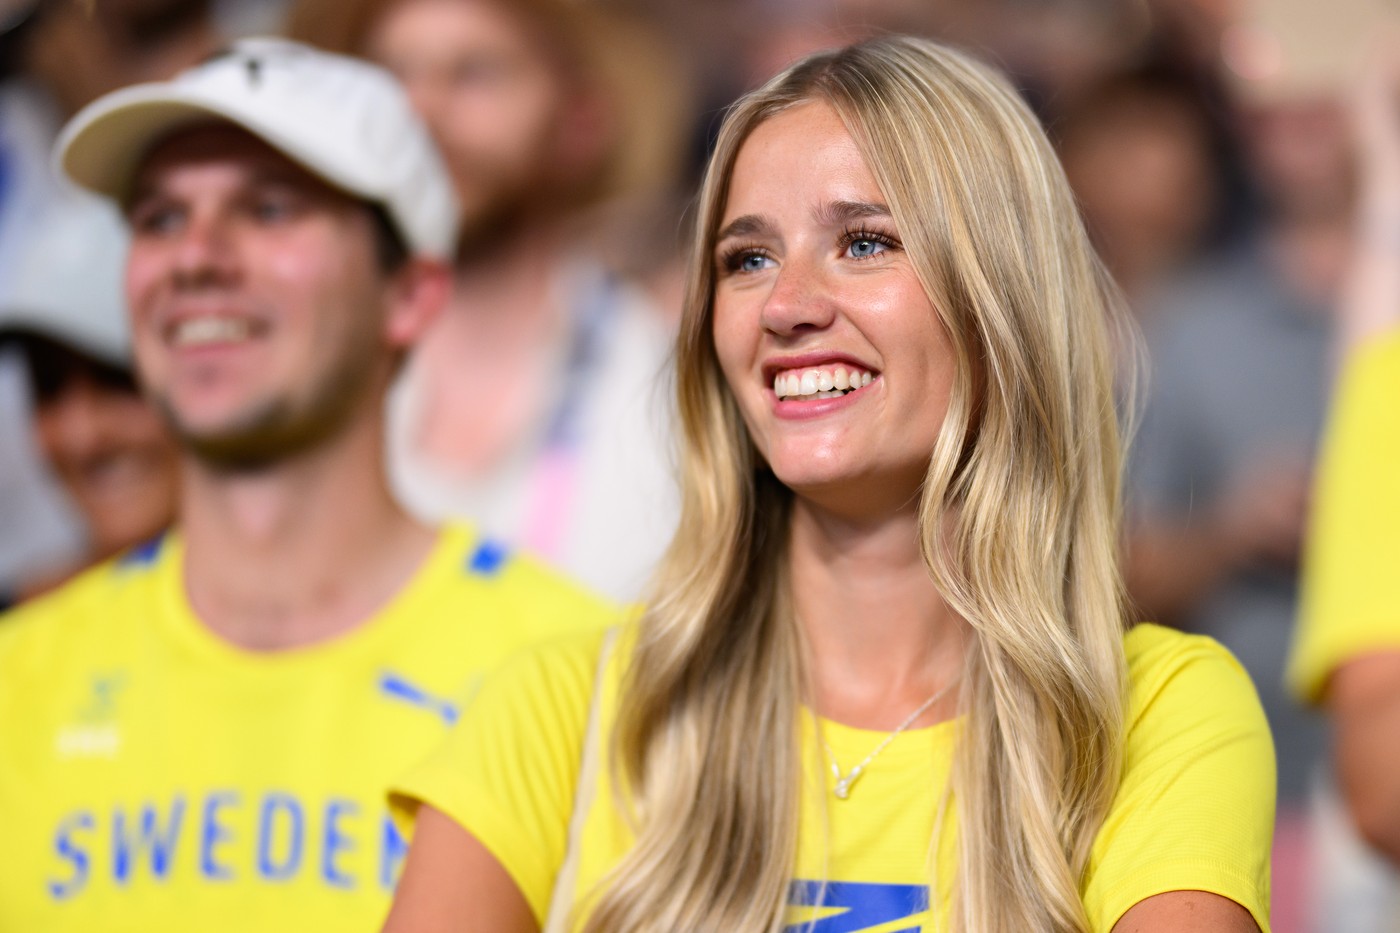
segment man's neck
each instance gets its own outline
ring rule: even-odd
[[[495,326],[534,330],[554,311],[552,288],[558,268],[564,261],[564,251],[557,230],[539,227],[519,231],[489,252],[462,261],[457,265],[454,292],[454,306],[466,310],[475,318],[491,320]]]
[[[370,619],[408,583],[431,549],[435,534],[406,515],[389,494],[381,461],[381,420],[377,415],[351,427],[330,442],[310,452],[255,472],[228,472],[194,461],[187,463],[181,521],[186,547],[184,585],[195,615],[218,636],[247,649],[269,651],[315,643],[351,631]]]

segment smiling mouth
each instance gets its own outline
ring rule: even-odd
[[[836,366],[830,367],[787,370],[774,375],[773,390],[779,400],[806,400],[836,398],[849,394],[869,385],[874,377],[871,372],[854,367]]]
[[[265,328],[257,322],[241,317],[211,316],[200,316],[181,320],[167,327],[166,338],[171,345],[181,348],[188,348],[222,344],[239,343],[259,336]]]

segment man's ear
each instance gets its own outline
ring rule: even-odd
[[[417,343],[447,306],[452,290],[452,268],[444,262],[428,258],[414,257],[405,261],[386,283],[386,300],[388,308],[384,324],[384,337],[387,343],[396,349],[409,350]]]

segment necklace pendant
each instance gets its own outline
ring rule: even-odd
[[[842,776],[837,768],[832,767],[837,779],[833,788],[833,792],[837,799],[843,800],[848,799],[852,787],[863,771],[863,766],[858,765],[847,774]]]

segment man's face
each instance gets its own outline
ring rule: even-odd
[[[223,466],[251,467],[282,459],[314,446],[375,404],[393,366],[394,353],[382,335],[391,290],[376,261],[372,215],[362,203],[332,188],[250,134],[226,123],[181,132],[155,147],[139,171],[128,211],[132,242],[126,280],[136,358],[142,382],[183,443],[198,457]]]
[[[370,57],[397,74],[442,149],[463,206],[463,215],[476,224],[480,218],[492,223],[546,186],[560,154],[556,136],[562,109],[567,106],[558,66],[519,17],[508,12],[498,0],[404,0],[395,4],[377,21],[366,50]]]

